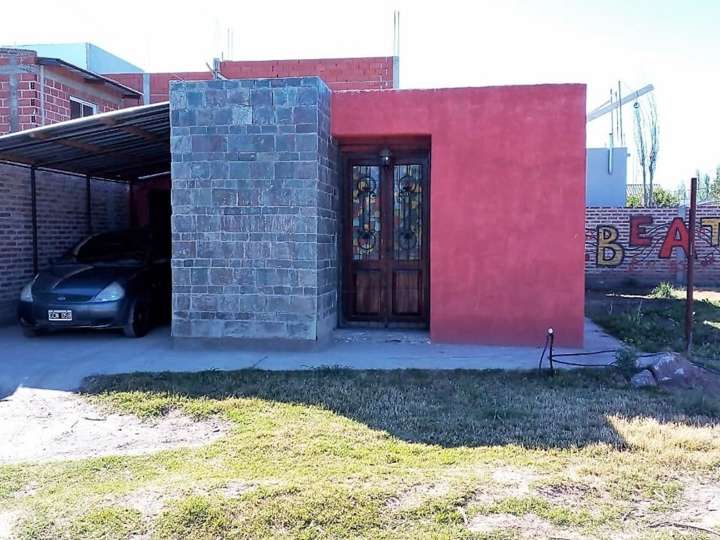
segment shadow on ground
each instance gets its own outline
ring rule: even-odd
[[[613,369],[581,370],[563,373],[551,378],[532,372],[478,371],[424,371],[420,370],[368,371],[320,369],[309,371],[274,372],[254,370],[224,372],[210,371],[195,373],[141,373],[92,377],[85,380],[83,391],[91,394],[137,392],[144,394],[126,396],[126,401],[143,400],[161,407],[171,406],[184,398],[221,400],[233,397],[250,398],[322,408],[354,420],[408,442],[433,444],[445,447],[504,445],[517,445],[527,448],[566,448],[605,443],[621,449],[628,445],[610,423],[610,416],[654,418],[661,422],[673,421],[696,425],[712,425],[718,421],[708,416],[718,413],[658,391],[644,391],[628,388],[623,377]]]

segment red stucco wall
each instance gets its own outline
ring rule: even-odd
[[[585,85],[542,85],[460,89],[352,92],[333,93],[332,132],[340,141],[424,135],[431,136],[430,329],[433,341],[542,345],[547,327],[555,328],[557,344],[580,345],[583,340],[584,285]]]

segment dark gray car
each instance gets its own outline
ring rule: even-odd
[[[46,270],[42,271],[22,289],[18,312],[20,323],[28,335],[35,335],[44,331],[56,329],[81,328],[121,329],[128,337],[144,336],[156,321],[168,318],[170,309],[170,271],[168,242],[166,238],[154,236],[148,229],[130,230],[97,234],[86,238]]]

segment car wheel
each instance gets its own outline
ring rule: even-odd
[[[149,305],[146,301],[140,300],[135,300],[132,305],[127,322],[123,330],[124,334],[128,337],[138,338],[146,335],[150,328],[151,324]]]

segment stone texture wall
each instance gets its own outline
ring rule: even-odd
[[[590,207],[586,209],[585,249],[586,269],[586,285],[595,288],[643,285],[653,286],[664,280],[680,285],[686,281],[686,248],[689,235],[687,229],[689,211],[688,207],[653,208]],[[695,280],[698,285],[709,286],[720,286],[720,207],[711,205],[699,205],[697,213],[695,243],[697,256],[695,268]]]
[[[0,322],[14,321],[17,301],[21,288],[33,277],[32,252],[32,224],[30,170],[25,167],[0,164],[0,260]],[[41,269],[47,267],[50,259],[58,257],[87,235],[86,194],[86,181],[84,177],[41,171],[37,171],[36,178],[38,229],[38,261]],[[93,232],[98,232],[127,228],[129,219],[128,205],[129,201],[127,184],[92,179],[91,190]]]
[[[244,340],[286,340],[309,343],[326,337],[335,323],[337,284],[338,190],[337,151],[330,135],[330,90],[318,77],[304,78],[173,82],[170,90],[171,116],[173,235],[173,336],[179,338],[234,338]]]
[[[336,326],[338,310],[339,272],[339,246],[341,217],[340,192],[341,175],[339,157],[339,149],[330,132],[331,92],[323,92],[319,94],[318,119],[318,185],[317,204],[318,212],[317,243],[318,255],[317,260],[318,284],[318,333],[328,332]]]

